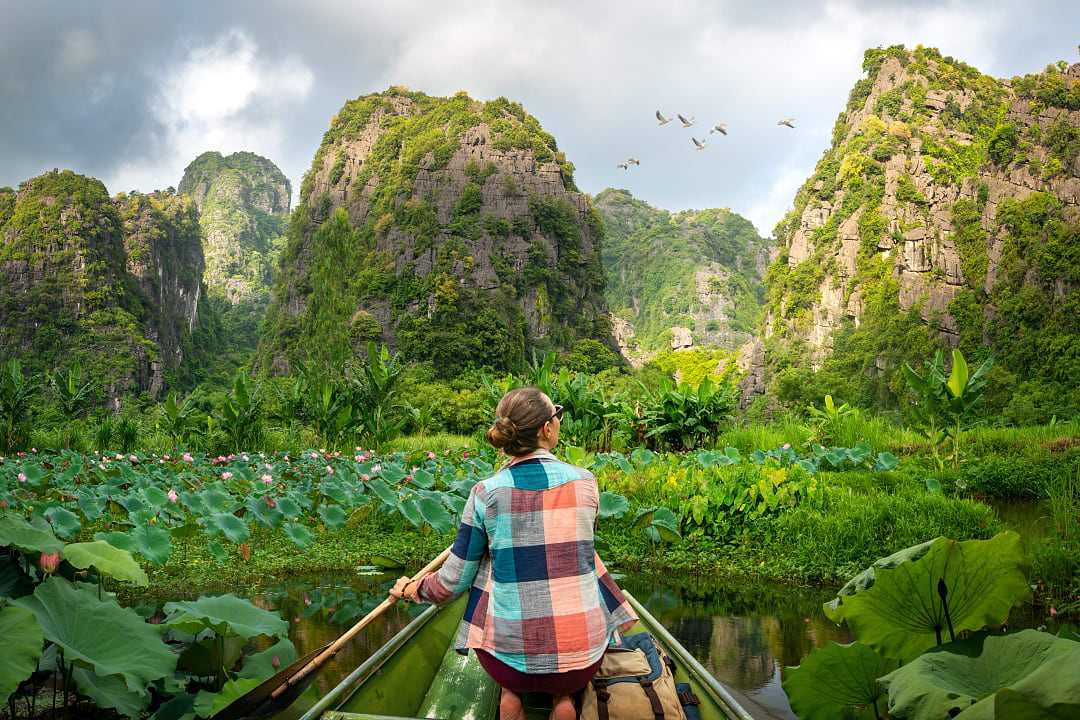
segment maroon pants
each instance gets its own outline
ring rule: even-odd
[[[483,668],[500,686],[518,694],[527,693],[546,693],[554,695],[567,695],[575,693],[585,688],[599,669],[603,658],[587,668],[557,673],[533,674],[524,673],[507,665],[485,651],[477,649],[475,651]]]

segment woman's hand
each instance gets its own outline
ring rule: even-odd
[[[415,581],[408,577],[402,575],[395,583],[389,592],[392,596],[412,602],[419,602],[418,594],[419,588],[422,578]]]

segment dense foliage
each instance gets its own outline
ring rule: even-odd
[[[639,352],[654,352],[669,347],[673,325],[692,330],[695,344],[735,348],[757,330],[764,293],[759,265],[764,265],[767,247],[748,220],[728,210],[717,209],[668,213],[632,197],[628,191],[607,189],[595,197],[595,206],[604,220],[606,231],[603,253],[607,285],[605,293],[612,312],[631,323],[634,328]]]

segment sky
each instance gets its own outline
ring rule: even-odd
[[[749,218],[767,236],[829,144],[832,125],[859,77],[865,48],[897,44],[933,46],[998,78],[1036,71],[1057,60],[1079,61],[1080,4],[1074,0],[956,0],[948,2],[827,0],[608,2],[545,0],[334,2],[328,0],[155,3],[0,0],[0,186],[13,186],[50,168],[69,168],[101,179],[112,193],[176,186],[186,165],[201,152],[249,150],[272,159],[298,188],[331,118],[346,100],[399,84],[437,96],[463,90],[484,101],[501,95],[521,102],[552,135],[576,167],[577,186],[593,195],[613,185],[666,210],[727,206]],[[694,115],[697,124],[686,130],[677,121],[658,128],[653,113]],[[631,155],[642,163],[628,171],[615,167]],[[707,133],[718,122],[728,123],[728,137]],[[795,117],[795,130],[776,125],[785,117]],[[695,151],[690,137],[707,141],[705,150]]]

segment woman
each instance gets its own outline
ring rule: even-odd
[[[489,442],[513,458],[495,475],[473,486],[450,556],[440,570],[415,582],[403,577],[395,585],[391,594],[410,600],[444,604],[470,589],[470,596],[455,645],[460,652],[473,647],[482,666],[501,687],[500,720],[523,720],[522,692],[545,692],[554,696],[552,720],[573,720],[577,716],[571,696],[585,687],[599,668],[604,651],[616,630],[627,631],[638,618],[594,551],[594,535],[599,493],[595,479],[587,470],[558,461],[550,452],[558,442],[562,410],[536,387],[511,390],[498,402],[495,425],[486,433]]]

